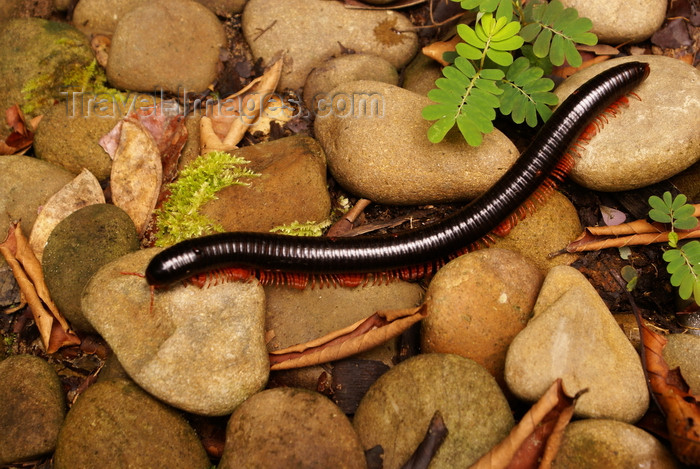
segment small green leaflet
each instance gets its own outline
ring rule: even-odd
[[[477,72],[470,62],[463,57],[457,57],[453,65],[448,66],[443,69],[444,78],[436,80],[437,89],[433,89],[428,93],[428,97],[437,103],[425,107],[422,112],[423,118],[436,121],[428,130],[428,137],[431,142],[436,143],[441,141],[447,133],[456,124],[464,137],[470,145],[477,146],[481,144],[483,134],[491,132],[493,128],[492,122],[495,117],[495,109],[499,107],[500,102],[497,96],[503,92],[494,82],[504,77],[504,73],[497,69],[484,69]]]

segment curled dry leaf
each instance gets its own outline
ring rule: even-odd
[[[19,105],[15,104],[6,110],[5,115],[6,121],[8,125],[12,130],[10,134],[4,141],[0,141],[0,155],[23,154],[33,143],[33,131],[39,123],[41,116],[34,117],[28,126]]]
[[[263,111],[268,108],[281,106],[275,100],[274,92],[280,79],[284,59],[280,58],[261,75],[237,93],[220,100],[219,105],[211,107],[211,114],[201,117],[200,124],[200,154],[205,154],[211,151],[229,151],[235,148],[251,125],[257,121]]]
[[[80,344],[80,339],[71,331],[67,322],[60,313],[51,299],[45,282],[41,265],[32,251],[27,240],[21,232],[19,221],[10,226],[7,237],[4,242],[0,244],[0,252],[8,263],[19,286],[21,292],[30,308],[40,333],[41,338],[47,353],[53,353],[63,346]]]
[[[443,57],[444,52],[454,52],[456,44],[461,41],[460,36],[456,35],[448,41],[437,41],[422,48],[422,53],[428,57],[438,62],[444,66],[450,65]]]
[[[645,220],[636,220],[631,222],[610,226],[598,226],[585,228],[582,234],[565,248],[568,253],[598,250],[613,247],[619,247],[633,245],[646,245],[659,242],[668,242],[669,232],[666,225],[659,223],[650,223]],[[700,229],[676,231],[679,239],[700,238]],[[694,216],[700,218],[700,204],[695,204]]]
[[[42,259],[43,251],[50,234],[58,223],[72,213],[83,207],[94,204],[105,203],[105,197],[99,182],[89,170],[84,169],[81,173],[51,197],[43,207],[34,224],[29,239],[29,244],[40,263]]]
[[[297,368],[319,364],[342,359],[373,348],[399,335],[426,316],[427,312],[425,305],[407,309],[378,311],[367,318],[343,329],[333,332],[315,340],[276,351],[270,352],[271,370],[277,370]]]
[[[110,183],[113,203],[128,213],[135,225],[138,233],[142,234],[158,199],[162,182],[162,164],[157,146],[152,136],[139,122],[129,119],[124,119],[122,126],[120,140],[112,166]]]
[[[96,59],[99,65],[104,68],[107,66],[109,50],[111,45],[111,40],[109,36],[98,34],[92,36],[90,44],[93,51]]]
[[[667,343],[667,339],[647,326],[643,320],[640,312],[630,292],[624,288],[625,282],[615,271],[611,272],[627,296],[630,303],[640,331],[641,347],[641,356],[649,389],[655,401],[665,416],[668,435],[673,453],[682,462],[690,466],[700,466],[700,403],[695,395],[691,394],[688,386],[678,368],[671,370],[663,357],[663,350]]]
[[[469,469],[528,468],[537,467],[537,461],[542,457],[539,467],[550,467],[552,461],[558,450],[564,430],[573,415],[576,400],[578,395],[572,398],[566,395],[563,390],[561,379],[557,379],[544,394],[531,408],[511,431],[507,437],[472,465]],[[579,395],[586,391],[582,390]]]

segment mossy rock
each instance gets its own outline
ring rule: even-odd
[[[4,110],[15,104],[19,104],[24,112],[30,117],[40,114],[55,103],[62,97],[61,92],[73,87],[77,88],[88,87],[93,83],[96,76],[101,74],[101,69],[95,65],[94,58],[88,42],[84,35],[70,25],[36,18],[13,19],[5,23],[0,33],[0,108]],[[0,135],[6,135],[9,130],[3,118],[0,122]]]

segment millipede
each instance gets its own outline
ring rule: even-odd
[[[627,62],[608,69],[583,84],[559,106],[535,136],[532,143],[498,181],[485,193],[454,214],[435,224],[393,235],[373,235],[358,237],[299,237],[268,233],[246,232],[226,232],[183,241],[165,249],[153,257],[145,272],[146,281],[153,287],[165,287],[179,281],[187,281],[200,285],[210,282],[241,280],[256,278],[263,284],[284,284],[299,288],[315,283],[355,286],[372,279],[382,281],[395,278],[407,280],[429,276],[450,259],[466,252],[482,241],[488,245],[492,234],[503,235],[533,207],[533,200],[540,199],[555,188],[558,180],[562,180],[573,166],[578,145],[592,137],[607,120],[606,114],[615,114],[620,104],[649,73],[648,63]]]

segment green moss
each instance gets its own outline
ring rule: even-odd
[[[239,179],[259,176],[260,175],[240,166],[249,162],[225,152],[214,151],[200,156],[180,172],[177,181],[169,185],[170,197],[163,205],[157,214],[157,246],[167,246],[186,239],[224,231],[222,227],[198,212],[203,205],[216,198],[216,193],[226,187],[233,185],[248,185]]]
[[[55,68],[61,76],[53,76],[49,73],[42,73],[27,81],[21,91],[24,103],[21,108],[25,114],[33,114],[39,110],[49,107],[55,103],[57,98],[56,93],[58,88],[60,92],[85,91],[97,94],[106,93],[119,94],[119,91],[106,86],[107,79],[104,70],[98,65],[96,60],[92,60],[87,66],[73,61],[66,62]]]
[[[272,232],[276,232],[288,235],[299,236],[316,236],[314,237],[322,236],[324,230],[332,224],[331,218],[318,222],[309,221],[302,223],[295,221],[290,224],[275,227],[270,230]]]

